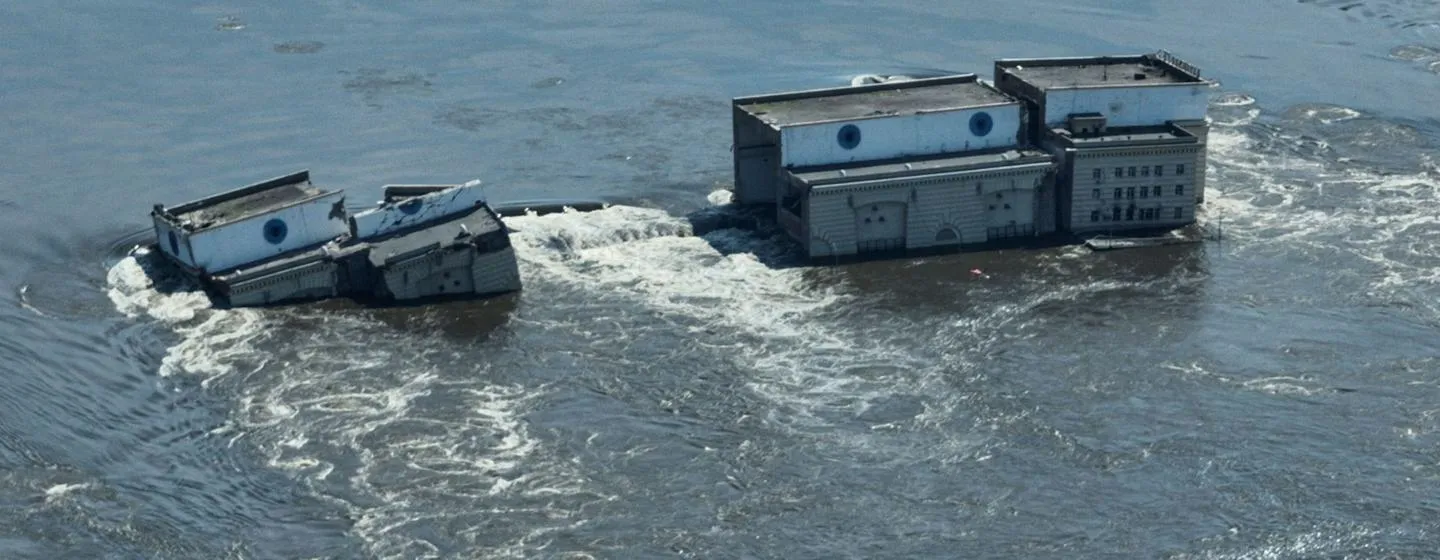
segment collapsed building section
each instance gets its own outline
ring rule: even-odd
[[[495,294],[521,289],[515,254],[501,219],[486,203],[478,181],[457,185],[405,185],[384,187],[384,202],[351,217],[345,209],[343,193],[323,190],[312,185],[307,170],[167,209],[158,204],[152,213],[159,252],[197,282],[223,306],[253,306],[337,297],[384,301],[403,301],[445,296]]]

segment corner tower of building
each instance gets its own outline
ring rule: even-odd
[[[1153,229],[1172,229],[1195,222],[1195,210],[1204,197],[1209,93],[1215,83],[1202,77],[1199,69],[1162,50],[1148,55],[1013,59],[997,60],[993,69],[996,88],[1020,100],[1025,104],[1024,139],[1057,157],[1057,219],[1060,229],[1077,233]]]

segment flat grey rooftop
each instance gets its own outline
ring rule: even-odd
[[[369,261],[375,267],[382,268],[397,260],[401,260],[411,255],[418,254],[429,248],[442,248],[452,246],[462,240],[467,241],[471,238],[502,230],[504,226],[483,206],[478,206],[467,214],[439,221],[421,224],[412,229],[375,241],[370,241]],[[469,236],[462,235],[468,230]]]
[[[1118,128],[1111,128],[1100,134],[1074,135],[1063,129],[1052,129],[1052,133],[1062,141],[1077,147],[1100,147],[1170,143],[1187,143],[1198,142],[1198,138],[1179,127],[1165,125],[1157,126]]]
[[[306,181],[295,181],[295,183],[281,184],[238,196],[217,200],[212,203],[203,203],[176,216],[183,222],[187,220],[194,225],[194,229],[202,229],[265,213],[325,192]]]
[[[1015,102],[1012,98],[975,80],[972,74],[967,78],[951,77],[838,88],[755,97],[737,100],[739,106],[769,124],[780,127],[799,124],[880,116],[904,115]]]
[[[1193,78],[1169,68],[1146,61],[1128,61],[1124,62],[1032,66],[1022,65],[1008,68],[1013,74],[1040,88],[1052,88],[1074,86],[1169,84],[1196,82]]]
[[[891,177],[900,177],[959,171],[1052,162],[1053,157],[1046,152],[1030,149],[1011,149],[1009,150],[898,161],[869,164],[861,163],[846,167],[830,166],[822,168],[802,168],[787,172],[804,184],[818,186],[838,182],[842,183]]]

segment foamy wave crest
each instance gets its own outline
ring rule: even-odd
[[[875,382],[845,374],[847,370],[861,369],[872,363],[906,363],[906,352],[867,344],[865,339],[837,326],[830,314],[848,299],[839,288],[814,286],[807,282],[805,269],[774,269],[759,261],[755,254],[776,250],[775,241],[733,230],[719,230],[702,237],[670,234],[688,231],[684,219],[653,210],[614,208],[581,216],[538,217],[516,224],[525,265],[545,270],[547,280],[600,298],[625,298],[665,316],[685,317],[695,335],[707,340],[706,344],[732,344],[732,355],[759,374],[748,382],[756,393],[788,407],[777,421],[797,426],[828,423],[815,414],[840,399],[863,402],[867,395],[879,395]],[[559,247],[548,240],[559,237],[573,241]],[[635,236],[637,229],[649,237]]]
[[[933,391],[933,385],[949,383],[942,373],[981,349],[1016,315],[1027,313],[1027,306],[981,308],[963,324],[932,325],[955,352],[940,352],[895,333],[916,332],[901,315],[868,307],[865,294],[857,293],[825,268],[771,268],[755,255],[783,251],[785,241],[736,230],[717,230],[702,237],[658,235],[616,244],[614,235],[638,227],[625,222],[639,215],[651,223],[671,221],[670,230],[681,228],[681,219],[647,211],[586,213],[584,223],[565,216],[544,224],[551,216],[537,218],[518,226],[524,266],[543,269],[548,283],[598,299],[617,298],[637,304],[663,318],[679,318],[700,343],[739,363],[738,370],[748,372],[744,383],[754,394],[776,405],[765,411],[767,423],[795,433],[836,440],[863,448],[883,447],[885,436],[870,431],[878,426],[934,427],[932,421],[949,415],[959,400],[947,391]],[[954,434],[956,446],[944,453],[980,454],[967,434]],[[561,235],[575,240],[563,254],[546,241],[563,228],[574,228]],[[867,414],[879,405],[891,411],[881,415]]]
[[[1236,92],[1227,92],[1215,96],[1211,102],[1215,106],[1248,106],[1255,104],[1255,99],[1247,94]]]
[[[173,330],[180,336],[181,341],[167,350],[158,372],[163,376],[187,373],[206,376],[205,383],[234,371],[234,358],[255,354],[253,344],[267,333],[261,314],[252,310],[217,310],[212,308],[209,298],[195,286],[182,279],[167,276],[154,260],[159,256],[142,252],[120,260],[107,272],[108,296],[119,311],[132,318],[148,317]],[[157,289],[156,282],[164,286],[165,290]]]

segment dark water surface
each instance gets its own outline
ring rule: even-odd
[[[86,0],[0,4],[0,469],[0,558],[552,558],[1131,557],[1200,558],[1433,557],[1440,548],[1440,269],[1440,8],[1434,1],[1178,1],[852,2],[338,2],[187,4]],[[778,267],[790,245],[765,233],[722,230],[694,237],[685,216],[726,202],[730,96],[846,83],[856,73],[988,71],[993,58],[1145,51],[1167,47],[1224,82],[1215,102],[1205,226],[1224,238],[1198,246],[1095,254],[1076,248],[954,256],[823,268]],[[150,204],[179,202],[308,166],[319,184],[347,189],[361,205],[385,183],[486,180],[492,200],[598,196],[621,205],[596,213],[513,218],[526,289],[517,296],[433,307],[368,310],[337,302],[270,310],[211,311],[198,296],[158,293],[125,250],[142,241]]]

